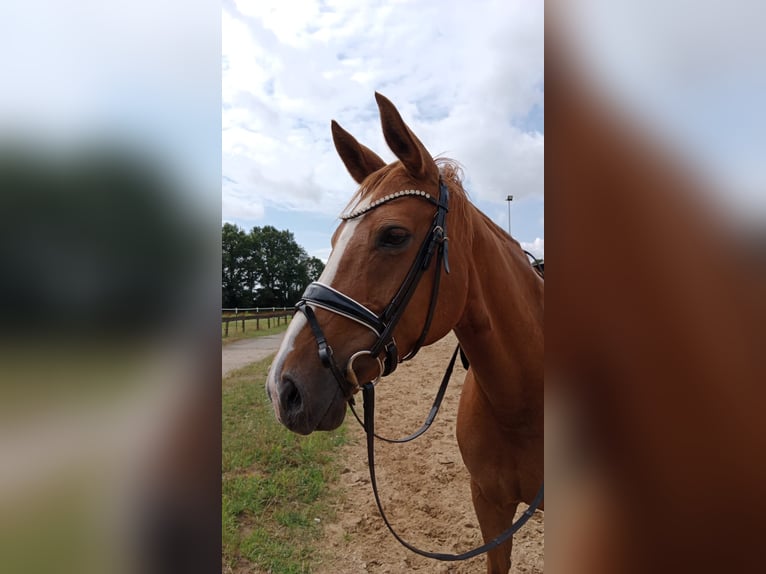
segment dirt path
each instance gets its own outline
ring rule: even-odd
[[[462,463],[455,437],[455,426],[458,400],[465,371],[457,366],[439,414],[427,433],[411,443],[392,445],[376,441],[376,466],[383,504],[395,529],[408,541],[426,550],[454,553],[464,551],[481,544],[481,536],[471,502],[469,476]],[[339,486],[342,500],[335,509],[337,516],[335,523],[325,524],[322,558],[312,569],[318,574],[398,573],[412,571],[444,573],[484,573],[486,569],[484,556],[462,562],[442,563],[421,557],[405,549],[390,535],[378,514],[369,482],[363,429],[352,420],[349,425],[350,444],[342,448],[340,456],[344,462]],[[422,350],[415,360],[400,365],[396,373],[376,388],[376,431],[383,436],[401,438],[422,425],[457,340],[451,335],[436,344]],[[513,572],[543,573],[543,513],[537,512],[522,530],[514,537]]]
[[[277,351],[285,333],[280,333],[274,335],[245,339],[227,344],[222,346],[222,376],[226,376],[229,372],[243,367],[249,364],[263,359]]]

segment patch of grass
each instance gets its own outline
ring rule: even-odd
[[[242,322],[234,323],[230,323],[229,328],[229,335],[225,336],[225,327],[222,322],[221,330],[222,344],[224,345],[244,339],[255,338],[284,332],[292,319],[288,319],[286,324],[282,319],[281,325],[274,325],[275,320],[272,320],[272,328],[266,328],[267,323],[265,319],[261,319],[261,329],[256,329],[256,323],[254,320],[246,321],[245,331],[241,331]]]
[[[223,563],[230,568],[246,566],[244,570],[267,571],[283,574],[305,574],[311,571],[310,564],[316,553],[315,544],[321,533],[321,524],[333,518],[330,507],[331,497],[330,487],[337,478],[339,469],[333,458],[337,448],[346,442],[345,424],[334,432],[317,432],[305,437],[292,433],[276,421],[264,389],[268,368],[272,359],[268,358],[233,373],[224,379],[222,393],[222,523]]]

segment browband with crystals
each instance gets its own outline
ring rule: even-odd
[[[412,189],[413,190],[404,190],[387,195],[379,199],[364,207],[354,210],[349,213],[339,216],[341,220],[348,220],[358,217],[379,206],[389,201],[400,198],[400,197],[411,196],[421,197],[438,206],[438,202],[426,192]]]

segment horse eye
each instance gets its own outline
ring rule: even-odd
[[[380,234],[378,242],[379,246],[390,248],[401,247],[407,244],[411,236],[406,229],[399,227],[391,227],[386,229]]]

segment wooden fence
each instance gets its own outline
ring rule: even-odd
[[[260,330],[262,324],[268,329],[273,326],[277,326],[283,323],[287,324],[290,318],[294,313],[294,308],[271,308],[271,310],[240,309],[234,310],[228,309],[224,309],[222,314],[223,336],[227,337],[229,334],[230,323],[234,323],[234,328],[235,332],[239,330],[240,324],[243,334],[246,330],[246,323],[249,321],[255,321],[255,330]]]

